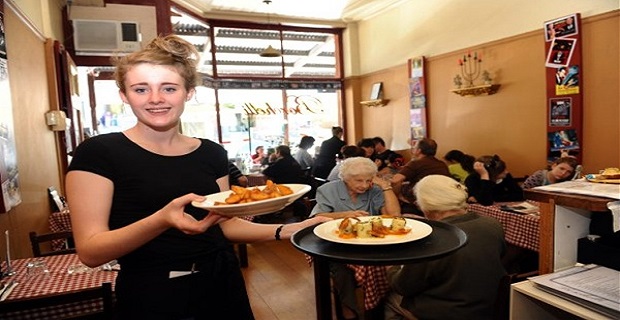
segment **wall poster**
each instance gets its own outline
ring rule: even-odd
[[[572,98],[550,98],[549,123],[549,127],[571,127],[571,108]]]
[[[408,60],[409,72],[410,104],[410,137],[412,141],[421,139],[427,137],[428,133],[426,114],[426,95],[425,80],[424,57],[416,57]]]
[[[547,115],[547,160],[551,162],[558,158],[563,151],[568,151],[570,155],[575,156],[581,163],[582,141],[582,86],[581,82],[582,64],[580,25],[580,15],[576,13],[548,21],[544,23],[546,57],[545,64],[546,69]]]
[[[8,71],[8,63],[6,47],[4,16],[4,1],[0,0],[0,178],[2,197],[0,197],[0,213],[8,212],[13,207],[17,205],[21,202],[21,196],[19,190],[16,149],[15,144],[14,128],[12,110],[12,105]]]

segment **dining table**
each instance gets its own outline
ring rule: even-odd
[[[1,281],[6,284],[13,282],[18,283],[7,297],[5,301],[40,297],[97,287],[107,282],[111,283],[113,290],[117,274],[116,268],[109,269],[100,267],[96,268],[89,268],[82,264],[76,254],[66,254],[42,257],[17,259],[11,261],[11,267],[15,274],[3,277]],[[102,308],[102,302],[98,304],[70,304],[33,310],[14,312],[2,316],[3,320],[16,319],[53,319],[71,317]],[[34,263],[43,264],[48,272],[29,273],[28,265]],[[2,262],[2,269],[6,271],[6,262]]]
[[[505,203],[494,203],[493,205],[485,206],[478,204],[469,204],[469,210],[484,216],[492,217],[498,220],[503,227],[506,242],[515,246],[538,252],[540,239],[540,215],[538,212],[529,214],[522,214],[509,211],[502,209],[507,205],[515,205],[515,202],[509,202]],[[533,201],[527,202],[538,207],[539,203]]]
[[[356,273],[357,276],[373,277],[377,275],[372,272],[378,272],[380,276],[385,273],[385,267],[393,265],[400,265],[434,259],[451,253],[466,244],[468,236],[460,229],[452,225],[438,221],[426,220],[419,220],[432,228],[432,232],[425,237],[411,241],[393,244],[373,245],[350,244],[326,240],[316,235],[314,231],[316,226],[309,226],[293,234],[291,241],[294,247],[308,255],[312,258],[315,287],[316,308],[317,320],[331,319],[332,315],[330,275],[329,264],[333,262],[344,263],[348,265],[373,266],[373,268],[359,268],[360,271],[365,269],[365,274]]]

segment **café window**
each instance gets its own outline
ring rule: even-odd
[[[193,44],[199,52],[198,70],[203,82],[197,87],[195,96],[187,102],[181,120],[181,131],[188,136],[210,139],[223,145],[228,151],[230,157],[244,158],[254,152],[255,147],[262,145],[267,149],[282,144],[289,145],[294,152],[302,136],[311,135],[316,139],[315,147],[331,136],[331,126],[342,125],[342,84],[339,45],[341,29],[273,25],[215,20],[203,21],[174,7],[171,19],[173,32]],[[119,132],[133,126],[136,120],[129,106],[122,103],[112,77],[113,68],[108,67],[83,68],[83,74],[95,75],[91,88],[95,89],[96,105],[90,109],[84,106],[84,114],[92,113],[93,133]],[[260,53],[269,46],[280,52],[277,56],[265,56]],[[316,148],[310,148],[309,153],[314,154]]]
[[[340,91],[335,89],[251,89],[227,88],[218,90],[219,110],[219,129],[221,133],[221,143],[227,150],[230,158],[247,159],[254,151],[256,147],[263,146],[267,149],[283,144],[290,145],[294,151],[303,135],[313,136],[318,143],[331,137],[331,127],[337,125],[340,117]],[[202,100],[206,103],[197,103],[186,109],[182,119],[183,132],[188,135],[207,138],[217,141],[217,114],[215,104]],[[323,84],[322,87],[332,87],[336,84]],[[312,148],[308,151],[313,154],[316,148]],[[203,86],[200,91],[207,90]]]

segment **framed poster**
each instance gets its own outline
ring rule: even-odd
[[[572,99],[569,97],[565,98],[554,98],[550,99],[549,106],[550,110],[549,111],[549,126],[554,127],[570,127],[572,123],[571,115],[571,111]]]
[[[8,57],[6,49],[3,0],[0,0],[0,152],[0,189],[1,193],[0,200],[0,213],[8,212],[13,207],[21,203],[21,196],[19,186],[19,174],[17,164],[17,158],[12,110],[12,102],[9,82],[8,63]]]
[[[381,98],[382,92],[382,83],[380,82],[376,82],[378,83],[374,83],[371,89],[370,100],[376,100]]]
[[[547,55],[546,66],[551,67],[558,67],[567,66],[571,60],[572,55],[575,47],[576,39],[554,39],[551,45],[551,50],[548,51]]]
[[[572,14],[567,16],[552,20],[545,23],[545,39],[547,42],[552,40],[556,38],[560,38],[564,37],[578,34],[577,16],[576,14]]]
[[[426,114],[427,116],[426,91],[425,81],[424,56],[411,58],[408,62],[409,68],[410,110],[410,138],[412,141],[421,139],[427,137],[428,132]]]
[[[580,14],[575,13],[544,22],[543,30],[545,37],[544,47],[546,52],[544,61],[545,67],[547,110],[546,124],[547,130],[546,138],[547,142],[547,159],[549,163],[560,157],[563,151],[570,151],[570,155],[575,156],[578,162],[582,161],[583,142],[582,138],[583,116],[583,94],[581,88],[583,84],[582,76],[583,72],[581,41],[580,31],[581,27]]]

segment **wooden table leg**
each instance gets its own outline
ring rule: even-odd
[[[540,221],[539,258],[539,274],[545,274],[554,272],[554,235],[555,213],[555,204],[552,198],[547,202],[540,202]]]
[[[313,261],[314,271],[315,290],[316,310],[318,320],[330,320],[332,317],[331,292],[330,281],[329,262],[325,259],[315,256]]]

